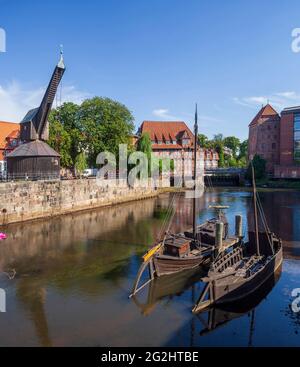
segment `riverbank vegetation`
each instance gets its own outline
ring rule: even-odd
[[[262,179],[257,180],[256,185],[257,183],[257,187],[272,189],[285,189],[300,190],[300,182],[299,180],[277,179],[264,178]]]
[[[95,167],[96,163],[96,158],[99,153],[105,151],[109,151],[117,155],[120,144],[127,144],[131,147],[131,137],[134,131],[134,119],[132,114],[127,107],[120,103],[107,98],[96,97],[85,101],[79,105],[69,102],[64,104],[51,112],[49,119],[50,125],[50,136],[49,143],[52,148],[59,152],[61,156],[61,165],[65,168],[73,168],[77,165],[83,166],[83,154],[89,167]]]
[[[247,158],[248,140],[242,141],[234,136],[225,137],[221,134],[216,134],[212,140],[209,140],[207,136],[203,134],[199,134],[198,138],[200,147],[208,149],[214,149],[218,152],[219,156],[219,167],[222,168],[232,167],[241,168],[247,168]]]

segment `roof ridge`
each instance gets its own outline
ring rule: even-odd
[[[9,124],[19,125],[19,123],[17,122],[1,121],[0,119],[0,123]]]
[[[250,126],[252,126],[256,124],[260,118],[270,116],[276,116],[280,117],[278,112],[272,107],[270,103],[267,104],[261,108],[249,125]],[[271,111],[268,111],[273,113],[265,113],[267,109],[271,109]]]

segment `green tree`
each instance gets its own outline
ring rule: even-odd
[[[219,156],[219,161],[218,163],[220,168],[221,168],[225,167],[226,163],[225,165],[224,150],[224,148],[222,142],[215,142],[214,144],[214,148],[217,152]]]
[[[51,125],[51,121],[59,121],[62,125],[64,129],[70,137],[71,141],[69,148],[69,154],[71,158],[71,165],[74,167],[75,160],[78,154],[81,150],[84,143],[84,137],[80,127],[79,114],[80,106],[70,102],[64,104],[56,109],[52,110],[49,119]]]
[[[209,148],[211,144],[210,143],[210,142],[207,136],[203,134],[199,134],[198,137],[198,142],[201,148]]]
[[[149,133],[148,132],[144,132],[138,141],[137,146],[137,150],[142,152],[146,154],[149,160],[150,160],[152,151],[152,144]]]
[[[247,166],[247,161],[246,157],[242,157],[238,159],[237,162],[237,166],[241,168],[246,168]]]
[[[246,158],[247,160],[248,152],[248,140],[243,141],[240,145],[239,154],[239,158]]]
[[[67,168],[72,167],[73,161],[71,155],[71,150],[72,140],[70,135],[59,121],[55,120],[51,120],[53,121],[49,124],[49,140],[48,142],[51,147],[60,154],[61,166]]]
[[[232,136],[228,136],[230,137],[227,137],[223,140],[224,146],[232,150],[233,156],[235,159],[237,156],[237,154],[239,150],[240,146],[240,140],[236,137]]]
[[[83,152],[82,152],[78,154],[75,160],[75,165],[76,173],[80,175],[82,174],[84,170],[88,167],[85,153]]]
[[[133,133],[134,127],[133,123],[134,119],[130,111],[122,104],[107,98],[94,97],[96,98],[85,100],[80,107],[79,115],[80,129],[84,136],[85,147],[89,153],[89,162],[93,165],[95,164],[97,155],[101,152],[106,151],[113,153],[117,156],[119,144],[131,144],[130,138]]]
[[[145,153],[148,159],[148,169],[149,175],[150,177],[151,169],[151,160],[152,148],[152,144],[150,136],[148,132],[144,132],[138,141],[137,146],[137,150],[141,152]],[[153,164],[159,164],[159,162],[154,161]]]
[[[226,159],[225,162],[225,166],[228,167],[234,167],[232,168],[238,167],[238,162],[236,158],[232,157],[228,157],[227,161]]]
[[[216,144],[223,144],[224,137],[223,134],[219,133],[219,134],[214,135],[213,142]]]
[[[222,168],[226,166],[226,164],[224,154],[224,146],[223,142],[224,138],[222,134],[216,134],[211,142],[211,146],[214,150],[215,149],[219,156],[219,161],[218,163],[220,168]]]
[[[256,154],[253,159],[252,162],[254,168],[255,176],[256,179],[261,179],[266,177],[266,161],[258,155]],[[246,175],[248,179],[251,179],[252,177],[252,171],[251,162],[248,167]]]
[[[86,151],[86,158],[91,166],[96,166],[96,158],[98,154],[104,151],[109,151],[118,156],[118,150],[119,144],[128,144],[130,150],[132,146],[130,138],[133,132],[134,127],[133,123],[134,119],[131,113],[125,106],[120,103],[107,98],[96,97],[85,101],[80,105],[72,103],[66,103],[51,112],[49,119],[50,124],[58,120],[71,139],[71,143],[68,147],[68,153],[71,159],[68,163],[74,168],[76,158],[81,151]]]

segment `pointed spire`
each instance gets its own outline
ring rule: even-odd
[[[65,69],[63,54],[63,45],[60,45],[60,58],[59,62],[57,66],[62,69]]]

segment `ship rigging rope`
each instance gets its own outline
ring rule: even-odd
[[[273,246],[270,237],[270,229],[269,229],[267,221],[265,215],[260,198],[258,194],[256,194],[256,198],[258,205],[258,207],[262,221],[264,228],[267,234],[268,241],[271,248],[273,251]]]
[[[172,223],[175,214],[175,210],[172,215],[171,217],[171,215],[173,208],[174,203],[176,198],[182,193],[179,192],[175,192],[172,197],[171,201],[167,209],[166,215],[161,226],[161,228],[158,235],[158,241],[160,241],[162,237],[162,236],[166,231],[168,232]],[[168,228],[167,226],[168,223]]]
[[[270,229],[269,229],[267,221],[263,208],[260,197],[257,193],[256,195],[256,199],[257,198],[258,205],[262,219],[263,223],[264,226],[266,231],[269,232],[270,232]]]
[[[157,238],[158,241],[161,241],[163,234],[164,234],[168,233],[172,224],[175,214],[175,209],[172,214],[172,212],[175,201],[181,196],[181,192],[179,191],[173,194],[171,201],[169,204],[167,211]],[[209,187],[212,188],[213,188],[212,182],[209,177]],[[177,187],[180,187],[182,182],[182,180],[178,183]]]

